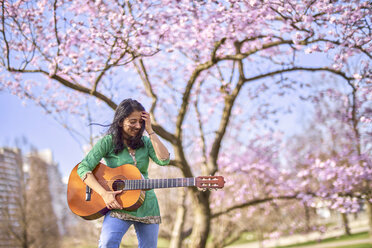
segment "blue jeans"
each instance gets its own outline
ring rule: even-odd
[[[159,224],[146,224],[138,222],[122,220],[117,218],[111,217],[109,212],[104,218],[99,243],[99,248],[119,248],[122,239],[124,235],[132,224],[134,225],[138,240],[138,248],[156,248],[157,244],[159,229]]]

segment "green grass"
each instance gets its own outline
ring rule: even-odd
[[[120,248],[136,248],[138,247],[137,242],[137,237],[131,237],[131,239],[129,238],[126,239],[121,242]],[[157,248],[168,248],[169,246],[169,241],[160,237],[158,239],[158,243]]]
[[[285,246],[280,246],[275,248],[294,248],[300,246],[308,246],[310,247],[315,244],[321,244],[337,242],[342,241],[348,241],[364,239],[370,238],[368,232],[360,232],[362,233],[357,233],[350,236],[343,235],[343,236],[324,239],[319,242],[315,241],[311,241],[303,243],[296,244]],[[251,242],[255,240],[255,235],[247,232],[248,233],[244,233],[238,241],[234,242],[234,244],[242,244]],[[123,248],[136,248],[137,246],[135,243],[134,236],[133,240],[129,238],[125,240],[122,243],[120,247]],[[348,245],[337,247],[340,248],[372,248],[372,244],[364,243],[366,244],[360,244]],[[159,236],[158,244],[158,248],[167,248],[169,245],[169,241],[160,237]],[[96,248],[98,245],[90,245],[81,245],[75,248]]]
[[[354,244],[356,245],[352,245],[342,246],[338,248],[372,248],[372,245],[370,244]]]
[[[367,243],[363,244],[355,244],[343,246],[339,246],[336,248],[372,248],[372,245]],[[281,246],[276,248],[283,248],[292,247],[294,248],[299,246],[304,247],[302,246],[306,246],[308,245],[300,244],[296,244],[298,245],[285,246]],[[309,247],[312,247],[310,246],[314,244],[308,244]],[[321,243],[316,243],[319,244]]]
[[[242,234],[239,239],[233,242],[232,244],[234,245],[243,244],[256,241],[257,240],[255,234],[250,232],[246,232]]]
[[[136,236],[127,236],[129,237],[124,237],[120,245],[120,248],[136,248],[138,247],[137,243],[137,239]],[[96,243],[92,244],[87,244],[89,243],[83,244],[79,244],[79,245],[71,243],[71,241],[69,240],[65,240],[61,246],[63,248],[68,248],[72,247],[77,248],[97,248],[98,243],[98,239]],[[158,245],[157,248],[168,248],[169,246],[169,241],[160,237],[159,237],[158,241]]]
[[[316,244],[322,244],[335,242],[344,241],[348,241],[364,239],[370,238],[368,232],[362,232],[360,233],[352,234],[351,236],[343,235],[339,237],[336,237],[324,239],[319,242],[315,241],[311,241],[303,243],[290,245],[286,246],[280,246],[276,248],[288,248],[300,246],[310,246]],[[362,244],[348,245],[340,247],[338,248],[372,248],[372,245],[367,243],[368,244]]]

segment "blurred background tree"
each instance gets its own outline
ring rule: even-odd
[[[33,151],[24,158],[19,150],[15,152],[2,153],[1,156],[4,156],[2,161],[11,161],[11,158],[5,157],[9,154],[17,154],[17,162],[12,170],[15,174],[9,173],[9,170],[5,170],[2,164],[1,168],[2,186],[5,178],[12,182],[15,178],[16,182],[16,186],[10,183],[6,186],[7,188],[1,196],[0,216],[2,221],[0,226],[1,234],[5,236],[5,240],[13,242],[7,247],[22,247],[26,248],[47,247],[60,247],[60,242],[61,236],[55,211],[52,205],[52,199],[49,180],[47,164],[37,153],[34,148]],[[60,192],[54,192],[56,195]]]

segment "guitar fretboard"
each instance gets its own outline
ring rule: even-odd
[[[153,179],[131,180],[125,180],[125,185],[124,190],[136,190],[140,189],[143,190],[150,189],[165,188],[182,187],[186,187],[195,186],[195,178],[175,178],[173,179]]]

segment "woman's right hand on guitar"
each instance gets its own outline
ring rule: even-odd
[[[103,199],[105,203],[107,208],[111,210],[112,209],[123,209],[123,207],[118,203],[116,199],[116,195],[122,193],[123,191],[124,190],[112,191],[107,191],[97,180],[93,174],[94,173],[87,173],[87,175],[84,181],[88,186],[100,195]]]
[[[120,190],[118,191],[105,191],[101,196],[103,199],[105,203],[107,208],[111,210],[112,209],[123,209],[123,208],[116,199],[116,195],[122,193],[123,191],[124,190]]]

